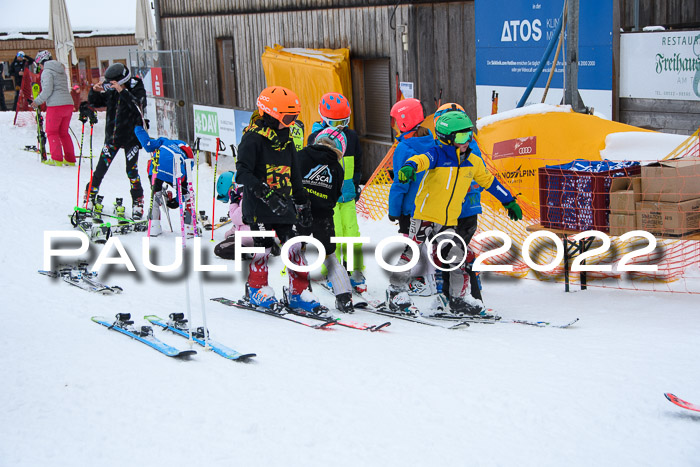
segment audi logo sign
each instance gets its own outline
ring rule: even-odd
[[[536,136],[530,136],[528,137],[517,138],[494,143],[492,156],[493,160],[529,155],[536,155]]]

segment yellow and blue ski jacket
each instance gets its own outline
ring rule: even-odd
[[[411,165],[419,172],[427,171],[419,187],[415,200],[414,218],[449,226],[456,225],[472,181],[477,183],[488,191],[500,201],[506,204],[514,199],[510,192],[489,172],[481,158],[469,149],[462,155],[455,146],[439,144],[423,154],[413,156],[407,160],[406,165]]]

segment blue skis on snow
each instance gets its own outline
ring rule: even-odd
[[[108,328],[130,337],[151,347],[167,356],[180,358],[190,356],[196,354],[196,350],[188,350],[180,351],[179,349],[172,347],[153,336],[151,326],[143,326],[140,331],[135,329],[128,313],[121,313],[117,315],[117,320],[111,323],[104,317],[97,316],[93,316],[91,320]]]
[[[202,330],[201,335],[196,335],[197,333],[193,332],[192,338],[194,342],[206,348],[207,344],[212,351],[225,358],[232,360],[245,362],[257,355],[255,353],[243,354],[220,343],[209,339],[205,342]],[[148,315],[143,317],[152,324],[183,337],[189,339],[189,330],[186,326],[187,320],[183,320],[181,316],[179,320],[171,315],[172,321],[165,321],[155,315]]]

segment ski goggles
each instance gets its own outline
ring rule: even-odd
[[[298,118],[299,114],[283,114],[282,117],[282,122],[285,126],[289,126]]]
[[[457,132],[453,134],[453,139],[455,144],[462,145],[468,143],[472,138],[473,132],[471,131],[465,131],[461,132]]]
[[[340,127],[347,127],[349,123],[349,118],[346,118],[342,119],[325,119],[325,123],[326,122],[328,126],[335,128]]]
[[[108,90],[113,89],[113,87],[111,83],[107,81],[106,81],[102,83],[102,86],[104,90]]]

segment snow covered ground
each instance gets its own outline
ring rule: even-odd
[[[130,274],[117,267],[99,278],[124,287],[124,294],[112,296],[93,295],[41,275],[44,230],[71,230],[67,217],[75,203],[77,169],[48,167],[37,162],[37,156],[20,148],[35,143],[35,129],[12,127],[10,112],[0,113],[5,165],[0,205],[7,227],[1,230],[2,326],[0,399],[5,403],[0,425],[0,466],[176,466],[193,465],[230,466],[687,466],[700,464],[700,415],[671,405],[662,394],[669,391],[692,402],[700,402],[700,376],[696,367],[700,353],[698,296],[594,289],[565,295],[562,285],[490,276],[484,279],[485,301],[505,317],[565,322],[577,317],[581,322],[569,329],[536,328],[514,324],[472,325],[468,330],[450,331],[394,320],[385,333],[369,333],[348,329],[316,330],[208,301],[213,296],[237,298],[243,294],[244,275],[233,271],[233,264],[205,254],[207,262],[229,265],[229,273],[210,274],[204,282],[208,326],[213,338],[238,350],[259,354],[252,364],[235,363],[201,349],[191,361],[174,360],[92,322],[90,316],[130,312],[140,325],[143,315],[184,311],[185,280],[148,272],[140,261],[141,233],[120,237],[139,271]],[[101,185],[107,207],[118,196],[129,197],[122,152]],[[389,281],[366,249],[370,290],[380,296]],[[386,221],[362,224],[363,233],[378,241],[396,230]],[[153,242],[163,264],[173,257],[174,234],[167,233]],[[212,171],[203,166],[200,181],[203,203],[210,210]],[[194,322],[202,324],[196,276],[190,273]],[[270,276],[278,294],[286,278],[280,277],[281,261],[273,261]],[[185,339],[154,330],[158,338],[186,350]],[[95,155],[101,149],[103,118],[99,122],[93,144]],[[354,320],[379,323],[381,317],[358,311]],[[331,307],[333,297],[318,289],[319,298]],[[144,181],[146,156],[142,150],[140,168]],[[80,184],[90,176],[84,160]],[[218,202],[217,212],[223,215],[226,208]],[[91,247],[92,262],[100,247]],[[81,135],[77,117],[72,128]]]

